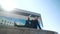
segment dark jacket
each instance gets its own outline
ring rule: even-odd
[[[26,19],[25,27],[30,27],[29,21],[27,20]]]
[[[41,28],[39,24],[38,20],[31,20],[30,23],[31,21],[30,27],[33,28],[37,29],[37,25],[41,30]]]

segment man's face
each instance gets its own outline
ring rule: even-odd
[[[38,17],[35,17],[34,20],[38,20]]]

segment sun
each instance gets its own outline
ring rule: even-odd
[[[1,4],[3,9],[7,11],[10,11],[14,9],[15,7],[16,9],[16,4],[11,0],[3,0]]]

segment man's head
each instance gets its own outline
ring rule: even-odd
[[[38,20],[39,17],[35,16],[37,17],[34,17],[34,20]]]

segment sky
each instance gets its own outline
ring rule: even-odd
[[[29,11],[39,13],[41,14],[44,27],[42,28],[45,30],[49,30],[58,32],[60,34],[60,0],[0,0],[0,3],[2,7],[3,8],[8,11],[9,10],[13,10],[11,9],[17,8]]]

